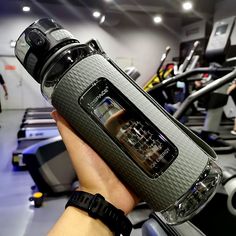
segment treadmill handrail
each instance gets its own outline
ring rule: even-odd
[[[196,68],[190,71],[187,71],[183,73],[170,78],[168,78],[163,81],[147,91],[149,93],[155,93],[155,90],[158,89],[158,90],[169,85],[178,81],[181,81],[189,77],[192,77],[193,75],[202,74],[213,74],[221,76],[225,74],[230,73],[234,68],[231,67],[227,68],[223,68],[199,67],[201,68]]]
[[[190,63],[197,49],[200,44],[200,43],[199,41],[195,41],[193,46],[190,52],[189,53],[189,54],[185,59],[182,65],[182,67],[180,72],[182,73],[186,71],[188,66],[189,66]]]
[[[160,63],[157,69],[157,72],[156,73],[160,81],[163,81],[164,72],[163,70],[163,74],[161,77],[160,71],[169,53],[171,49],[168,45],[166,48],[166,49],[165,53],[162,55]]]
[[[47,144],[48,144],[61,141],[62,139],[60,135],[58,135],[58,136],[46,139],[43,140],[32,145],[28,147],[23,150],[22,155],[27,154],[25,153],[29,154],[34,153],[38,150],[38,148]]]
[[[176,112],[174,113],[173,117],[177,119],[178,120],[183,116],[186,111],[193,103],[195,101],[201,96],[213,91],[217,89],[236,78],[236,68],[234,68],[234,70],[226,75],[212,82],[206,86],[195,92],[187,97]]]

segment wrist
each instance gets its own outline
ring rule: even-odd
[[[112,189],[111,188],[109,189],[110,191],[107,190],[107,188],[99,188],[93,187],[87,188],[89,187],[84,187],[80,185],[81,186],[74,191],[82,191],[90,193],[94,195],[98,193],[102,195],[106,200],[107,201],[117,208],[121,209],[125,214],[126,215],[127,215],[132,211],[135,206],[140,200],[140,199],[130,192],[129,193],[131,194],[127,194],[128,189],[124,187],[123,186],[123,189],[116,190],[118,189],[117,186]],[[123,200],[121,196],[126,196],[126,201]],[[100,185],[97,186],[101,186],[101,183]]]
[[[81,210],[71,206],[70,206],[65,209],[65,210],[63,214],[48,234],[48,236],[68,235],[73,236],[75,236],[82,235],[80,236],[95,235],[111,236],[113,235],[111,231],[110,231],[108,227],[98,220],[92,218],[85,213],[87,212],[81,211]]]
[[[121,234],[125,236],[126,236],[130,235],[132,228],[132,224],[121,209],[117,208],[109,202],[100,194],[96,193],[95,195],[87,192],[81,191],[77,191],[73,192],[69,200],[66,205],[66,208],[71,206],[80,210],[84,211],[89,217],[100,220],[100,221],[110,229],[110,231],[115,233],[115,235],[119,235]]]
[[[90,229],[91,229],[99,235],[109,236],[113,236],[113,234],[111,230],[102,222],[98,219],[95,219],[91,217],[84,211],[72,206],[70,206],[65,209],[65,214],[70,215],[71,219],[71,221],[73,216],[73,221],[76,228],[78,227],[78,224],[81,225],[85,226],[84,229],[86,231],[84,235],[91,235]]]

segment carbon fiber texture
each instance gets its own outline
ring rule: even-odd
[[[79,62],[70,70],[66,73],[57,86],[52,97],[52,104],[77,131],[103,158],[122,179],[144,200],[150,204],[154,210],[159,211],[165,209],[176,202],[181,196],[187,192],[198,178],[206,166],[209,158],[205,152],[200,148],[172,121],[166,116],[165,112],[161,110],[146,97],[103,57],[100,55],[93,55]],[[112,83],[145,115],[176,145],[179,151],[179,155],[166,171],[156,179],[152,179],[145,174],[109,137],[87,114],[79,105],[78,100],[81,95],[91,83],[101,77],[105,77]]]

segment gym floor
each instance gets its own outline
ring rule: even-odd
[[[17,143],[17,139],[16,135],[22,119],[24,111],[4,111],[0,115],[0,126],[1,124],[0,133],[0,211],[1,215],[0,220],[0,235],[17,236],[39,236],[46,235],[49,230],[63,212],[67,199],[66,197],[62,197],[45,201],[43,206],[40,208],[35,208],[28,199],[31,195],[31,187],[34,183],[27,171],[13,171],[11,162],[12,156],[12,152],[16,149]],[[136,230],[130,235],[135,236],[141,236],[140,230]]]

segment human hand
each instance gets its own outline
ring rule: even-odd
[[[9,94],[5,93],[5,100],[8,100],[8,95]]]
[[[61,135],[69,154],[76,173],[78,177],[80,184],[80,190],[92,193],[93,194],[99,193],[104,196],[106,200],[118,208],[124,211],[126,214],[130,212],[138,202],[137,196],[121,182],[108,166],[99,156],[95,151],[76,135],[72,129],[69,125],[57,111],[52,111],[52,116],[56,122]]]
[[[114,136],[116,136],[123,124],[124,124],[128,121],[128,117],[129,118],[127,114],[124,110],[120,110],[109,117],[104,124],[104,125],[109,132]]]
[[[202,88],[202,82],[197,80],[194,82],[196,89],[198,89]]]
[[[236,89],[236,83],[233,83],[228,87],[227,92],[228,95],[231,94],[232,91]]]

